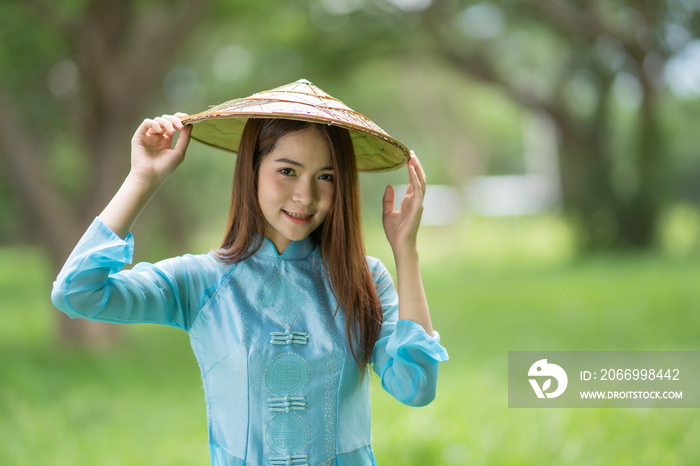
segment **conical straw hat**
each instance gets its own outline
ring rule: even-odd
[[[306,80],[303,79],[274,89],[258,93],[246,98],[237,99],[226,102],[201,113],[190,115],[182,119],[183,124],[193,124],[192,137],[209,145],[237,152],[245,123],[248,118],[280,118],[306,121],[340,126],[349,130],[353,143],[356,156],[358,171],[382,171],[396,169],[406,164],[410,156],[407,148],[366,117],[354,111],[341,102]]]

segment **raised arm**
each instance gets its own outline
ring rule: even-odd
[[[185,127],[179,119],[187,115],[182,113],[143,120],[132,139],[131,170],[124,182],[116,194],[99,216],[100,220],[110,229],[124,239],[143,209],[168,176],[182,163],[190,138],[191,126]],[[173,148],[172,142],[178,130],[181,134]]]
[[[393,186],[388,186],[385,192],[383,200],[383,224],[387,238],[392,248],[396,264],[399,302],[399,319],[411,320],[421,325],[428,335],[433,335],[433,331],[428,304],[426,298],[419,266],[419,259],[417,247],[417,234],[423,209],[423,202],[426,186],[426,178],[425,173],[417,157],[412,151],[408,165],[409,183],[407,191],[398,210],[394,211],[394,202],[395,194]]]
[[[190,128],[182,125],[180,118],[184,113],[145,120],[139,127],[132,140],[131,170],[120,189],[101,214],[90,226],[73,251],[55,280],[52,291],[52,300],[55,306],[73,318],[85,318],[97,321],[121,323],[158,323],[188,329],[200,307],[205,292],[213,286],[217,278],[217,265],[206,256],[182,256],[164,260],[155,264],[141,263],[129,270],[122,269],[133,260],[134,243],[129,230],[146,204],[168,176],[183,160],[190,136]],[[178,130],[180,135],[173,148],[173,140]]]

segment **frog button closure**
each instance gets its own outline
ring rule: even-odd
[[[286,332],[270,332],[270,343],[277,345],[284,345],[299,344],[303,345],[307,344],[309,338],[307,332],[297,332],[289,330],[284,331]]]

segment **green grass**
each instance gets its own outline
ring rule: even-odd
[[[407,408],[384,393],[374,377],[372,390],[374,448],[380,465],[689,465],[700,463],[700,426],[695,409],[508,409],[507,404],[507,352],[515,350],[700,350],[700,256],[691,250],[633,256],[574,257],[570,234],[555,218],[492,220],[478,220],[448,228],[425,228],[421,235],[423,273],[434,322],[451,359],[442,365],[437,398],[428,408]],[[126,327],[123,345],[115,349],[87,352],[57,348],[54,335],[58,312],[51,308],[48,298],[51,277],[37,252],[0,249],[0,460],[1,465],[183,465],[208,464],[205,409],[199,373],[185,332],[154,326]],[[379,234],[371,234],[368,250],[391,266],[389,253]]]

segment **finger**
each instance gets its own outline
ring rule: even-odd
[[[173,122],[168,119],[164,117],[158,117],[154,120],[161,125],[164,131],[163,132],[169,136],[173,136],[176,131]]]
[[[165,131],[161,124],[156,120],[158,119],[151,119],[149,124],[147,135],[159,135],[164,133]]]
[[[186,116],[188,115],[181,113],[178,114],[172,115],[164,115],[161,117],[172,123],[173,127],[178,130],[180,130],[184,128],[184,126],[182,122],[180,117],[177,115]]]
[[[182,123],[182,120],[187,117],[189,116],[189,114],[180,112],[179,112],[174,115],[177,117],[178,117],[183,125],[184,127],[184,123]],[[188,125],[191,125],[191,123],[188,123]]]
[[[413,182],[415,170],[412,170],[413,160],[413,155],[411,155],[408,162],[406,166],[408,173],[408,184],[407,189],[405,195],[407,196],[411,194],[413,192],[414,188],[414,182]],[[411,154],[413,154],[412,150]]]
[[[155,134],[162,131],[162,129],[158,123],[151,119],[145,119],[138,128],[135,134],[145,136],[152,134]]]
[[[420,182],[415,165],[412,163],[409,167],[409,175],[410,183],[409,188],[412,188],[412,192],[416,193],[422,198],[424,194],[424,190]]]
[[[417,167],[417,172],[422,182],[427,184],[427,179],[425,171],[418,157],[413,152],[414,159],[416,163]]]
[[[183,129],[180,133],[174,149],[175,150],[181,153],[183,157],[187,149],[190,139],[191,132],[193,126],[189,125]]]
[[[383,216],[389,215],[394,212],[394,206],[395,192],[393,186],[389,185],[386,189],[383,198]]]
[[[414,191],[414,185],[413,185],[410,171],[409,169],[409,182],[406,190],[404,196],[410,196]]]
[[[413,151],[411,151],[411,162],[413,166],[414,166],[416,170],[416,174],[418,175],[418,179],[422,188],[421,191],[425,194],[425,188],[427,184],[427,178],[424,170],[420,161]]]

